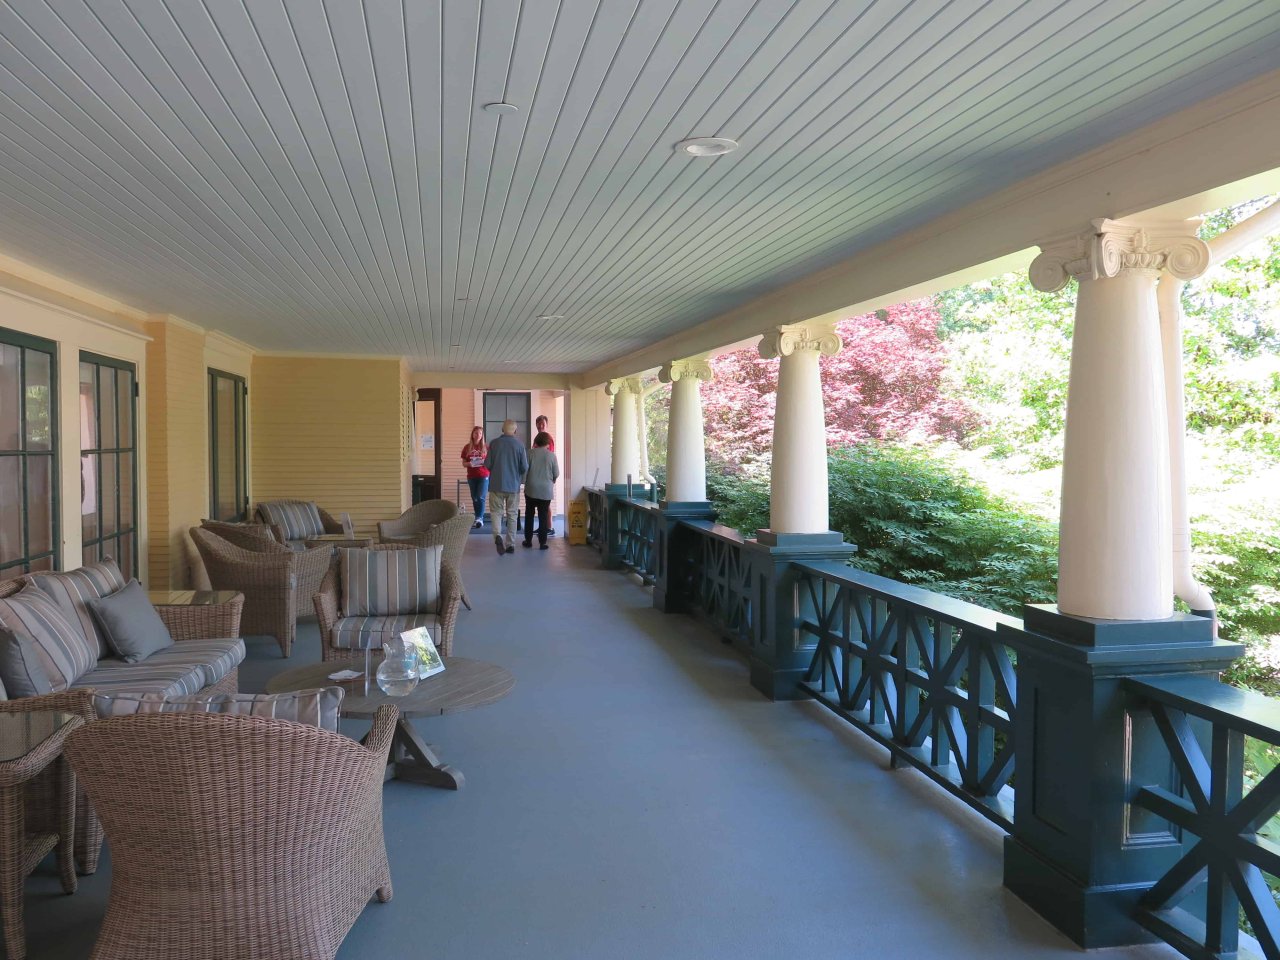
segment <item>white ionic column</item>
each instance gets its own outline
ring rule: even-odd
[[[1079,280],[1070,369],[1061,500],[1058,607],[1063,614],[1110,620],[1155,620],[1173,615],[1168,425],[1156,287],[1162,269],[1183,280],[1196,277],[1209,265],[1208,247],[1195,236],[1197,221],[1163,222],[1115,221],[1093,220],[1094,230],[1046,242],[1030,269],[1031,283],[1046,293],[1063,288],[1071,275]]]
[[[815,328],[799,325],[783,325],[765,333],[759,345],[760,356],[765,359],[780,358],[774,422],[771,485],[770,531],[775,534],[803,534],[826,533],[829,529],[827,454],[825,414],[818,357],[838,353],[843,343],[830,327]]]
[[[713,370],[704,357],[670,362],[661,368],[658,379],[672,385],[668,420],[666,501],[673,503],[706,501],[705,435],[700,382],[713,380]]]
[[[638,416],[638,400],[641,389],[638,378],[623,378],[610,381],[605,390],[614,397],[613,416],[611,481],[616,484],[626,484],[629,475],[636,484],[643,483],[640,471]]]

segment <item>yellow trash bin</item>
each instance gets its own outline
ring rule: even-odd
[[[570,545],[585,545],[587,541],[587,504],[582,500],[574,500],[568,504],[568,541]]]

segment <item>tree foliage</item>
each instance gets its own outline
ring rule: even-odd
[[[826,406],[828,444],[841,446],[867,439],[896,439],[922,441],[933,438],[960,438],[974,418],[964,399],[943,393],[943,380],[947,357],[938,337],[940,317],[931,300],[919,300],[839,322],[836,328],[845,345],[837,356],[821,358]],[[712,358],[716,379],[702,390],[710,453],[725,463],[748,466],[764,461],[771,447],[779,362],[762,359],[754,348]]]

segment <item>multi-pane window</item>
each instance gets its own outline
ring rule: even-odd
[[[86,564],[105,557],[113,557],[126,576],[137,574],[137,477],[136,379],[135,366],[127,362],[82,352],[80,356],[81,502],[83,559]]]
[[[30,571],[55,569],[59,542],[58,511],[56,343],[0,328],[0,579],[15,577]]]
[[[209,373],[210,397],[210,473],[211,477],[210,512],[212,519],[230,522],[243,522],[247,515],[247,484],[245,427],[247,390],[245,379],[210,368]]]

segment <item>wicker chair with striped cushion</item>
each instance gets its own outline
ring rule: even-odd
[[[252,716],[199,713],[148,713],[94,721],[66,738],[65,752],[75,772],[93,796],[111,844],[113,865],[109,905],[92,955],[98,960],[166,960],[197,957],[224,960],[331,960],[371,898],[390,901],[392,889],[383,830],[383,780],[398,713],[394,706],[381,706],[363,743],[302,723]]]
[[[419,626],[435,626],[437,647],[444,656],[452,654],[454,630],[461,599],[461,584],[454,567],[441,559],[442,547],[418,548],[410,544],[381,544],[366,550],[339,550],[314,601],[321,634],[323,660],[351,659],[366,647],[380,649],[385,639]],[[359,570],[359,579],[348,584],[344,575],[344,559],[346,568]],[[429,557],[424,564],[422,554],[434,556],[438,580],[432,576]],[[404,560],[391,563],[391,557]]]
[[[342,523],[313,501],[286,499],[259,502],[254,513],[262,523],[272,526],[278,540],[294,549],[304,549],[306,538],[328,534],[339,534],[344,533]]]

